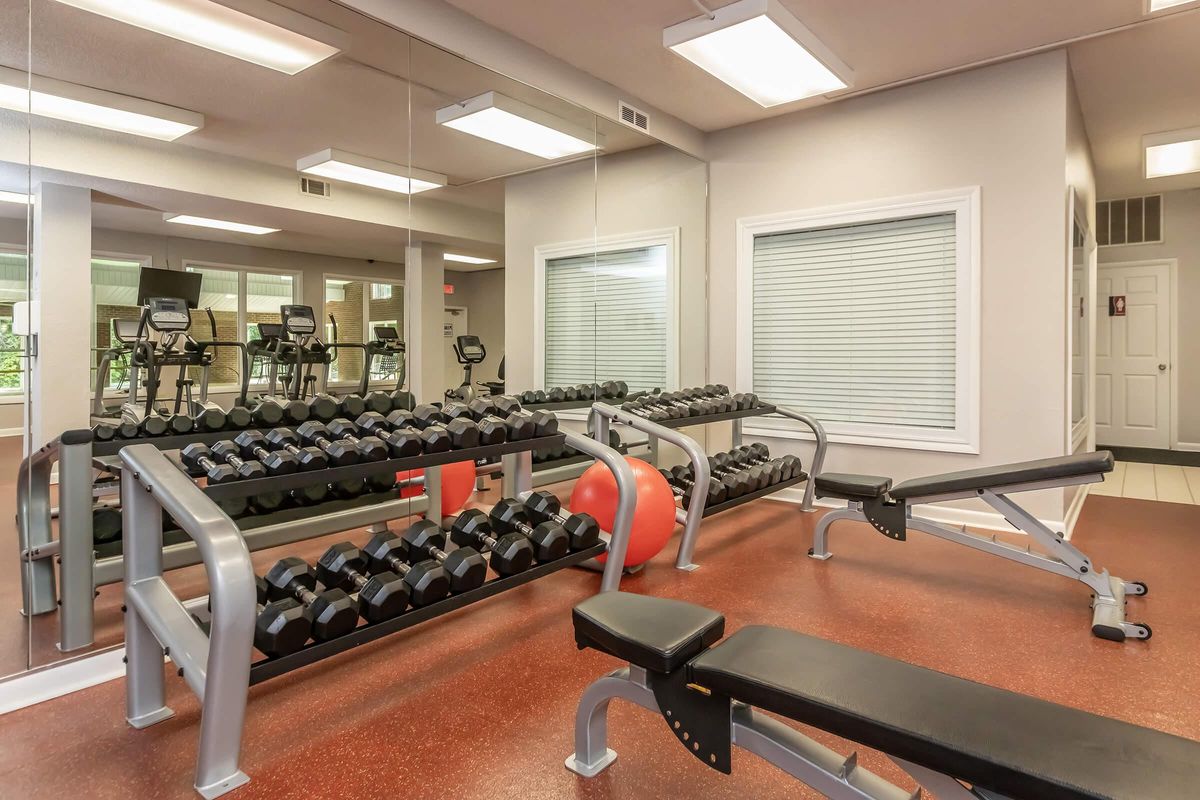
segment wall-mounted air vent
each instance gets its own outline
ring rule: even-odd
[[[631,127],[644,131],[648,131],[648,115],[644,112],[628,104],[624,101],[619,101],[619,114],[621,122]]]
[[[305,195],[327,198],[331,196],[331,186],[329,182],[319,180],[305,176],[300,176],[300,192]]]
[[[1154,243],[1163,242],[1163,195],[1152,195],[1103,201],[1099,201],[1096,208],[1097,246]]]

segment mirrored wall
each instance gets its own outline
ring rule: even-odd
[[[172,412],[178,391],[227,410],[247,399],[286,392],[280,372],[259,352],[281,323],[281,306],[309,306],[321,341],[338,344],[328,366],[312,370],[317,388],[338,396],[362,390],[410,390],[418,402],[438,401],[467,384],[477,391],[522,391],[621,381],[634,390],[705,382],[706,164],[663,145],[650,135],[503,76],[327,0],[264,2],[258,17],[224,19],[265,38],[245,53],[223,41],[200,42],[168,20],[138,20],[135,3],[103,16],[64,0],[19,0],[3,4],[0,49],[5,104],[0,109],[0,267],[4,268],[0,318],[0,425],[11,478],[2,488],[17,506],[36,504],[37,459],[25,458],[66,431],[119,421],[149,400],[145,374],[134,358],[148,280],[166,281],[174,293],[195,293],[189,336],[206,345],[207,358],[161,376],[153,403]],[[31,614],[0,614],[0,676],[116,646],[122,642],[119,499],[111,474],[96,471],[92,549],[97,561],[90,636],[74,636],[65,652],[60,598],[65,574],[53,559],[22,560],[17,530],[9,522],[0,605],[23,608],[21,586],[40,586]],[[29,339],[14,334],[12,308],[27,298],[40,302],[36,358],[24,357]],[[200,565],[169,570],[167,581],[185,598],[207,592]],[[259,571],[298,546],[255,551]],[[477,337],[481,350],[464,353],[461,337]]]

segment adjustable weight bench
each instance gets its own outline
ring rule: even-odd
[[[784,629],[748,625],[723,641],[724,619],[719,613],[690,603],[610,591],[584,600],[572,612],[576,642],[628,661],[629,665],[597,680],[582,694],[575,723],[575,753],[566,760],[567,769],[590,778],[614,763],[617,755],[607,747],[607,705],[618,697],[659,713],[685,749],[708,767],[730,775],[733,744],[746,749],[834,800],[917,800],[922,791],[909,792],[858,766],[855,753],[846,758],[759,710],[770,712],[880,751],[911,775],[919,785],[941,800],[1159,800],[1195,797],[1200,785],[1200,743],[974,682]]]
[[[1125,597],[1148,594],[1145,582],[1125,581],[1095,567],[1083,552],[1015,503],[1008,494],[1098,482],[1113,469],[1113,455],[1106,450],[912,479],[893,486],[890,478],[857,474],[823,473],[815,478],[816,496],[846,499],[848,508],[828,512],[818,522],[809,556],[822,560],[829,559],[828,530],[838,520],[866,521],[885,536],[902,542],[911,529],[1042,570],[1081,581],[1093,590],[1093,635],[1120,643],[1127,638],[1148,639],[1153,634],[1149,625],[1125,621]],[[999,511],[1008,522],[1028,535],[1046,554],[971,533],[914,515],[914,505],[977,497]]]

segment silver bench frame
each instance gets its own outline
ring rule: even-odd
[[[1125,581],[1109,574],[1107,570],[1097,571],[1085,553],[1022,508],[1007,495],[1015,493],[1103,482],[1104,473],[1094,473],[1078,477],[1002,485],[986,488],[904,498],[907,528],[1044,571],[1081,581],[1094,592],[1092,632],[1102,638],[1116,639],[1114,631],[1120,631],[1125,639],[1148,639],[1152,633],[1148,625],[1125,621],[1125,601],[1127,596],[1141,596],[1147,593],[1146,584],[1135,581]],[[914,514],[913,506],[977,497],[999,511],[1008,522],[1031,538],[1031,544],[1021,548],[998,540],[995,535],[985,536],[968,532],[966,526],[956,529]],[[828,547],[829,528],[839,520],[867,521],[862,502],[850,500],[846,508],[830,511],[821,518],[816,526],[810,557],[827,561],[832,555]],[[1046,555],[1031,550],[1033,542],[1045,551]]]
[[[754,707],[732,700],[730,718],[732,744],[755,754],[824,795],[835,800],[919,800],[922,791],[908,792],[858,765],[856,752],[843,756],[774,718],[755,712]],[[586,689],[578,704],[574,731],[575,751],[564,761],[567,769],[586,778],[594,777],[615,762],[617,754],[607,746],[607,712],[611,699],[623,699],[663,716],[644,668],[630,664],[597,680]],[[952,777],[889,755],[888,757],[940,800],[1010,800],[1006,796],[979,789],[968,789]]]

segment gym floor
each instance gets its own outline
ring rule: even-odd
[[[1200,677],[1194,663],[1200,644],[1190,580],[1197,567],[1200,507],[1099,496],[1087,500],[1074,537],[1098,565],[1151,586],[1149,597],[1130,601],[1130,619],[1153,625],[1153,640],[1119,645],[1091,637],[1087,590],[1080,584],[915,534],[904,544],[889,541],[864,526],[844,523],[833,530],[833,560],[823,563],[804,557],[817,515],[803,514],[793,505],[761,500],[705,522],[696,556],[702,568],[690,574],[671,569],[677,539],[641,573],[624,579],[623,589],[702,603],[725,612],[729,632],[752,622],[789,627],[939,670],[1200,740]],[[253,688],[250,693],[242,765],[252,781],[230,798],[356,797],[471,798],[819,797],[751,755],[737,750],[730,778],[705,768],[684,752],[654,715],[618,702],[610,709],[611,745],[621,756],[611,769],[589,782],[566,772],[575,703],[587,683],[619,665],[613,658],[574,648],[568,609],[596,589],[598,574],[570,570]],[[89,798],[191,798],[200,704],[173,673],[166,680],[175,718],[140,732],[124,723],[124,681],[116,681],[0,717],[0,780],[6,797],[57,799],[84,791]],[[862,764],[911,789],[911,782],[886,760],[868,751]],[[289,549],[310,559],[339,536]],[[202,585],[196,573],[181,569],[171,582]],[[815,737],[845,753],[853,747],[820,733]],[[254,560],[262,568],[278,554],[262,553]],[[106,616],[102,636],[120,634]]]

